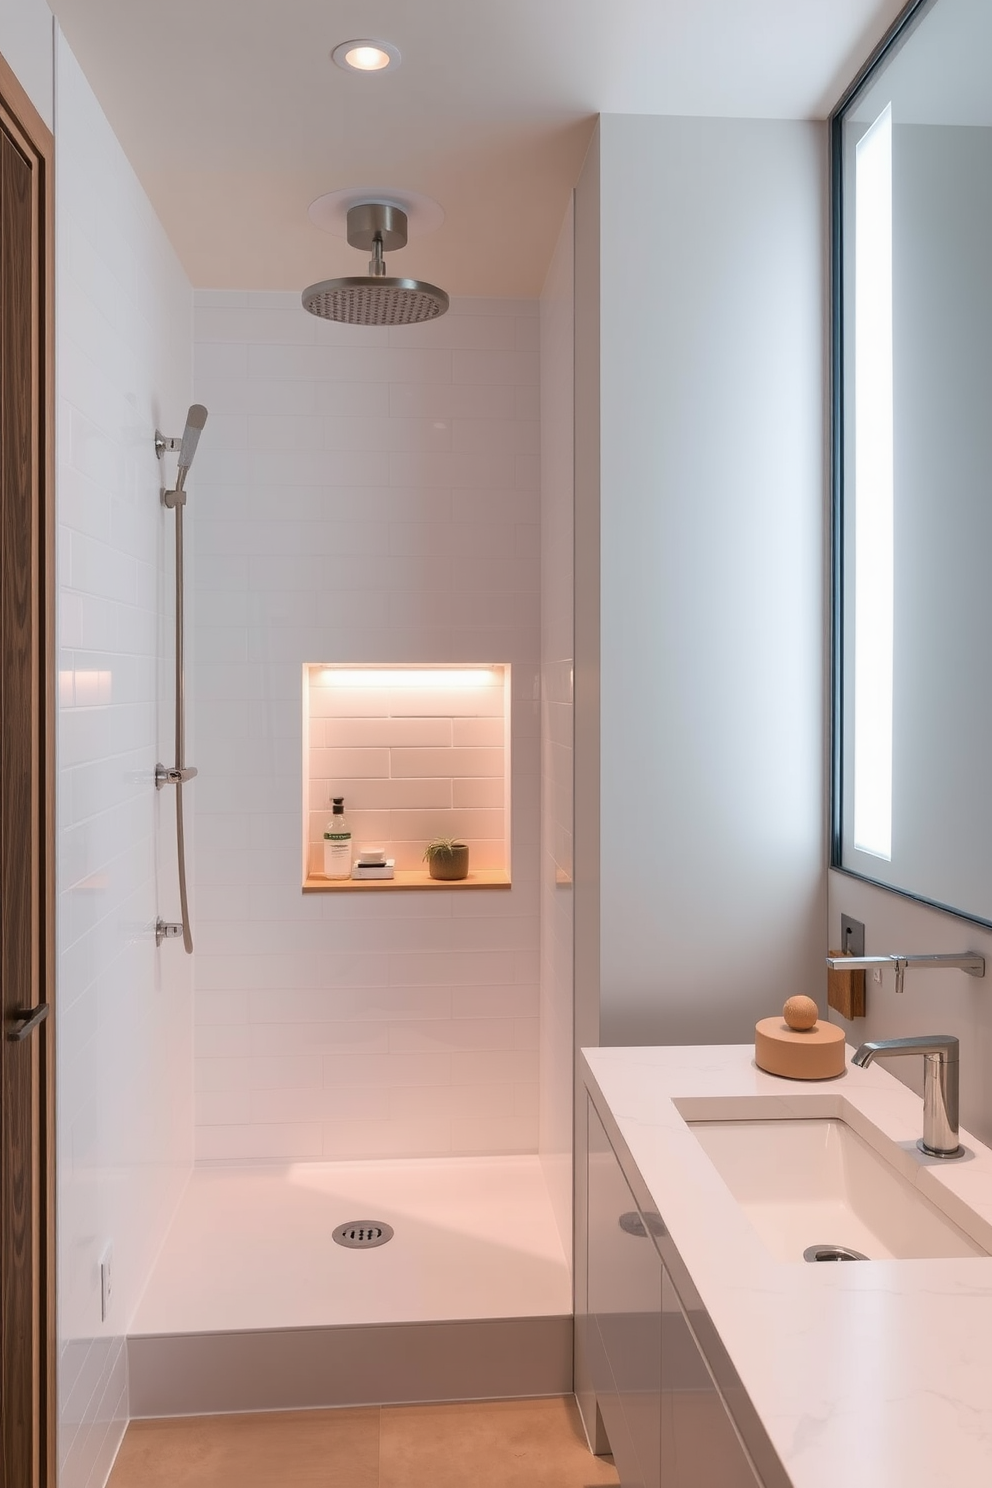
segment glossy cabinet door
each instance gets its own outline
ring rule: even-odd
[[[662,1315],[661,1456],[660,1488],[760,1488],[760,1482],[732,1423],[693,1334],[667,1269],[662,1268]]]
[[[654,1245],[645,1232],[632,1195],[599,1118],[589,1104],[588,1241],[588,1349],[593,1388],[623,1488],[659,1488],[661,1470],[662,1266]]]
[[[742,1444],[691,1327],[691,1321],[658,1252],[664,1253],[664,1225],[657,1214],[640,1212],[605,1130],[590,1100],[588,1107],[588,1276],[586,1317],[577,1320],[583,1325],[591,1384],[623,1488],[762,1488]]]

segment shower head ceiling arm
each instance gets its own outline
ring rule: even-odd
[[[408,239],[408,221],[406,213],[400,208],[390,204],[369,202],[353,205],[347,213],[347,239],[350,246],[370,251],[372,256],[369,262],[369,277],[386,277],[384,253],[398,250],[406,246]]]

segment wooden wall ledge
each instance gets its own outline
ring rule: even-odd
[[[458,880],[440,880],[431,878],[426,869],[397,870],[393,879],[344,879],[332,880],[311,874],[303,882],[302,889],[303,893],[425,889],[436,890],[454,890],[495,888],[502,889],[511,888],[510,873],[505,870],[483,870],[471,871],[466,878]]]

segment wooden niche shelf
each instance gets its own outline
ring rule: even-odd
[[[330,880],[320,876],[310,875],[303,884],[303,892],[375,891],[405,889],[455,890],[511,887],[510,874],[504,870],[482,870],[470,873],[464,880],[442,880],[431,878],[427,870],[397,870],[393,879],[356,880],[352,879]]]

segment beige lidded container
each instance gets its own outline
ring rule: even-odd
[[[844,1030],[831,1024],[819,1022],[817,1004],[808,997],[795,996],[787,1000],[782,1016],[762,1019],[755,1026],[755,1061],[759,1068],[785,1078],[808,1080],[826,1079],[843,1074],[846,1066],[846,1051]]]

